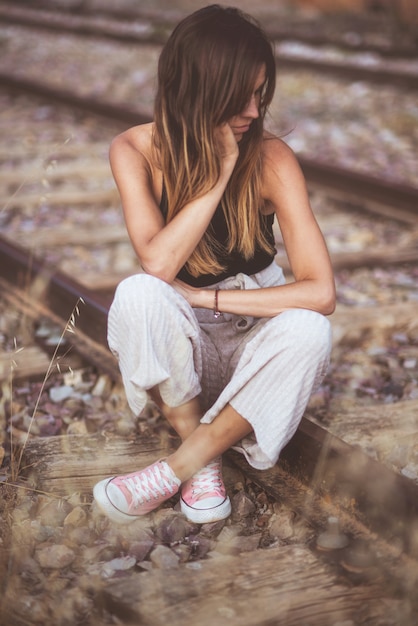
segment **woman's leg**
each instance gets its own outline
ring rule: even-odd
[[[244,333],[240,348],[234,352],[231,362],[231,379],[212,407],[202,419],[204,423],[195,428],[196,416],[189,428],[180,427],[186,437],[179,449],[165,461],[157,463],[142,471],[100,483],[99,502],[111,517],[117,508],[121,517],[118,521],[128,521],[151,510],[178,491],[181,481],[186,480],[181,493],[190,496],[190,477],[212,459],[254,431],[256,438],[244,451],[250,463],[255,467],[270,467],[276,462],[279,452],[295,432],[312,391],[325,374],[330,350],[330,325],[324,317],[311,311],[296,309],[288,311],[270,320],[261,320],[248,333]],[[196,328],[194,362],[202,367],[202,358],[196,360],[196,355],[202,347],[198,340],[200,331]],[[216,329],[212,339],[219,334],[220,340],[219,351],[224,357],[226,335]],[[162,362],[167,358],[167,349],[165,343],[157,364],[151,370],[160,371]],[[152,337],[157,341],[162,327],[157,323]],[[154,494],[156,489],[160,495],[149,505],[150,490]],[[183,401],[184,408],[197,397],[196,393]],[[167,390],[160,382],[159,389],[164,402]],[[180,381],[185,374],[175,358]],[[128,382],[140,379],[133,375]],[[191,334],[188,344],[194,342]],[[211,343],[213,350],[216,361],[216,350]],[[148,353],[153,358],[155,350]],[[198,367],[192,372],[196,377]],[[123,372],[123,359],[120,367]],[[191,362],[190,355],[187,364]]]
[[[326,373],[330,350],[330,326],[328,320],[316,312],[301,310],[292,310],[269,320],[258,329],[254,330],[248,341],[244,341],[232,359],[231,366],[234,370],[230,381],[222,395],[229,398],[212,421],[201,423],[176,452],[167,458],[167,462],[180,479],[184,480],[212,458],[222,453],[254,431],[259,440],[256,446],[261,458],[265,457],[270,467],[276,462],[280,451],[293,435],[299,423],[312,392]]]
[[[203,413],[199,397],[194,398],[183,404],[177,407],[172,407],[168,405],[162,400],[158,387],[155,387],[148,392],[151,398],[159,408],[162,414],[183,441],[188,438],[191,433],[199,426]]]
[[[219,356],[213,344],[201,330],[191,307],[172,287],[151,276],[139,275],[125,280],[118,288],[109,314],[108,337],[110,349],[118,358],[126,393],[131,409],[138,414],[143,410],[149,393],[166,418],[183,440],[187,440],[199,424],[203,413],[200,403],[201,379],[211,388],[212,395],[219,386]],[[178,491],[180,482],[165,462],[157,462],[149,468],[128,475],[100,481],[94,488],[94,498],[108,516],[120,523],[131,521],[139,514],[144,514]],[[182,507],[189,518],[199,523],[226,518],[230,512],[230,505],[221,476],[221,459],[210,458],[211,463],[206,467],[200,462],[196,475],[193,471],[182,490]]]
[[[167,457],[166,461],[176,475],[183,483],[209,462],[220,455],[252,431],[252,426],[228,403],[212,423],[208,424],[200,424],[181,445],[174,453]]]
[[[319,385],[327,370],[331,348],[331,328],[327,318],[310,310],[292,309],[253,327],[231,360],[231,373],[229,382],[217,400],[202,419],[203,423],[216,422],[224,407],[231,405],[239,415],[250,423],[254,433],[240,444],[239,450],[244,453],[250,464],[257,469],[265,469],[275,464],[281,451],[296,431],[312,392]]]
[[[167,415],[167,417],[182,437],[187,436],[186,430],[194,430],[202,413],[198,398],[201,391],[201,379],[203,367],[202,355],[210,350],[210,346],[203,345],[200,328],[192,309],[188,304],[172,287],[160,280],[145,274],[139,274],[124,280],[118,287],[109,313],[108,324],[108,339],[109,347],[118,359],[128,402],[134,414],[139,415],[144,407],[150,394]],[[192,427],[187,424],[189,414]]]

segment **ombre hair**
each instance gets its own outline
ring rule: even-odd
[[[247,259],[252,256],[257,245],[268,252],[272,250],[263,233],[260,222],[263,125],[267,109],[273,97],[275,85],[275,64],[272,46],[262,29],[255,20],[238,9],[211,5],[193,13],[178,24],[167,41],[160,56],[158,68],[158,88],[155,101],[154,122],[154,144],[166,189],[168,202],[167,223],[189,202],[213,188],[221,174],[221,159],[215,137],[215,129],[243,111],[251,98],[261,67],[265,67],[266,79],[261,92],[258,118],[252,121],[250,128],[239,143],[239,156],[223,197],[222,205],[229,231],[228,253],[237,248]],[[220,274],[222,267],[217,259],[217,245],[209,228],[188,260],[187,269],[194,277],[203,274]]]

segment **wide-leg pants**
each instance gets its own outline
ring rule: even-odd
[[[129,406],[136,415],[140,414],[147,401],[147,390],[158,386],[163,401],[170,406],[178,406],[199,395],[205,412],[200,422],[211,423],[228,403],[251,424],[253,433],[233,447],[245,455],[249,463],[259,470],[275,465],[281,450],[294,434],[313,391],[320,383],[327,370],[331,348],[330,322],[321,314],[306,309],[290,309],[272,318],[255,318],[225,314],[216,319],[210,310],[192,308],[185,299],[168,284],[148,274],[138,274],[125,279],[117,288],[108,318],[108,340],[110,349],[118,359]],[[283,284],[285,280],[281,268],[275,263],[253,276],[241,274],[216,283],[219,289],[253,289]]]

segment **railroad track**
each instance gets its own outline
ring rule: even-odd
[[[77,31],[84,34],[96,36],[105,35],[119,40],[142,41],[152,39],[162,41],[177,19],[181,18],[181,10],[174,8],[170,11],[138,7],[134,14],[128,14],[116,6],[112,12],[108,12],[102,7],[99,16],[96,10],[91,10],[87,5],[64,9],[58,5],[51,9],[51,3],[47,3],[44,7],[38,2],[33,6],[17,6],[8,2],[1,2],[0,7],[0,17],[2,21],[12,24],[38,25],[45,30]],[[276,41],[297,41],[317,47],[330,46],[351,51],[373,52],[389,57],[408,57],[415,56],[417,51],[412,32],[408,34],[400,22],[395,26],[393,22],[369,19],[366,15],[359,16],[349,15],[335,16],[331,29],[326,18],[312,22],[296,16],[280,16],[275,20],[270,20],[267,12],[266,27],[272,39]]]
[[[2,311],[12,309],[35,333],[42,346],[47,344],[52,332],[65,339],[59,368],[54,368],[48,384],[50,400],[40,402],[34,422],[39,430],[27,440],[15,417],[11,431],[19,466],[12,480],[2,482],[3,511],[17,523],[7,534],[3,525],[3,564],[9,566],[3,577],[2,625],[18,626],[60,620],[63,610],[73,623],[131,623],[164,624],[169,617],[172,624],[196,624],[210,624],[219,617],[219,601],[230,623],[254,625],[280,623],[322,625],[350,619],[356,624],[413,625],[416,611],[413,590],[418,574],[416,555],[417,486],[305,418],[275,467],[265,472],[252,471],[236,452],[225,455],[225,478],[234,502],[230,522],[195,528],[169,507],[129,527],[115,528],[90,505],[92,484],[107,474],[129,472],[170,451],[176,439],[166,430],[149,429],[146,418],[136,423],[113,398],[112,407],[118,416],[117,425],[110,428],[104,401],[93,412],[87,400],[80,410],[79,382],[85,397],[87,388],[98,401],[96,390],[114,398],[120,383],[115,363],[100,344],[91,340],[105,324],[106,306],[67,277],[55,275],[38,303],[29,293],[39,271],[35,265],[31,279],[22,291],[0,278]],[[31,380],[50,367],[38,356],[35,367],[22,363],[23,373],[16,372],[17,405],[34,403]],[[58,405],[67,417],[67,432],[59,436],[53,434],[59,417]],[[61,606],[51,594],[57,584],[72,599]],[[65,333],[68,323],[63,316],[79,308],[72,333]],[[31,259],[15,259],[13,266],[27,271]],[[78,410],[69,421],[68,412],[73,397]],[[33,583],[37,588],[36,600],[31,596]],[[166,590],[155,596],[155,585]]]
[[[90,571],[93,577],[75,590],[85,599],[84,609],[74,602],[66,606],[80,620],[99,619],[108,624],[113,619],[159,624],[169,619],[174,623],[194,624],[197,610],[202,625],[226,618],[232,624],[325,624],[348,619],[357,624],[411,624],[415,608],[411,590],[417,577],[416,560],[417,483],[334,435],[306,416],[276,468],[266,473],[254,472],[235,455],[228,455],[228,485],[242,498],[251,496],[257,504],[251,528],[238,516],[222,536],[211,536],[213,559],[196,559],[185,535],[175,541],[165,525],[156,527],[170,539],[159,543],[191,550],[187,561],[173,572],[142,564],[143,573],[136,572],[129,549],[134,539],[104,525],[90,507],[91,485],[100,477],[109,473],[112,463],[118,472],[130,471],[164,450],[173,442],[169,435],[128,439],[117,434],[84,433],[74,440],[68,453],[68,435],[31,440],[24,447],[23,467],[34,469],[22,473],[22,486],[44,494],[43,507],[59,494],[66,507],[79,487],[84,496],[80,507],[95,530],[87,542],[103,541],[103,531],[111,534],[117,549],[105,545],[119,563],[97,551],[94,563],[79,560],[74,573]],[[3,230],[19,216],[25,218],[47,212],[57,205],[73,206],[91,191],[83,187],[80,169],[107,180],[108,174],[88,168],[98,161],[94,151],[89,166],[82,158],[86,146],[80,138],[67,143],[72,127],[82,128],[90,147],[103,138],[103,125],[95,132],[96,114],[113,119],[109,134],[134,120],[123,107],[95,108],[93,102],[79,102],[84,114],[55,111],[49,91],[49,104],[40,103],[28,119],[32,126],[32,138],[25,126],[20,137],[14,125],[15,144],[10,140],[2,158],[12,155],[13,163],[4,179],[15,204],[2,208]],[[73,277],[87,273],[75,265],[63,273],[57,255],[48,262],[33,257],[42,222],[16,247],[12,228],[0,251],[3,298],[38,326],[50,308],[53,322],[64,326],[82,297],[74,341],[68,340],[87,363],[117,382],[115,365],[103,349],[107,310],[116,278],[115,273],[105,284],[97,282],[106,269],[92,271],[90,279],[79,285]],[[399,227],[398,240],[390,249],[393,263],[399,262],[399,241],[403,241],[403,261],[416,262],[416,203],[413,189],[398,213],[399,197],[389,198],[388,190],[374,194],[362,178],[361,196],[370,195],[367,207],[386,223],[389,214]],[[5,590],[5,623],[28,624],[32,618],[22,604],[17,615],[13,595],[28,590],[17,575],[25,571],[21,554],[10,561],[9,585]],[[330,516],[339,518],[340,532],[349,538],[348,547],[322,553],[320,536]],[[360,179],[337,183],[336,170],[320,175],[316,171],[315,190],[332,178],[327,194],[336,190],[347,199],[347,189],[360,188]],[[36,579],[47,600],[38,602],[38,623],[45,623],[46,605],[51,600],[44,588],[45,581],[68,588],[61,577],[44,577],[43,585],[33,563],[24,580]],[[293,515],[309,529],[299,541],[295,524],[287,538],[278,529],[270,532],[272,521],[290,519]],[[376,310],[383,316],[392,314],[403,327],[412,327],[407,305]],[[93,195],[86,206],[98,205],[98,214],[108,205],[111,212],[117,210],[112,190],[102,198]],[[363,311],[356,327],[352,309],[344,313],[350,317],[350,331],[376,323],[370,310]],[[372,252],[345,255],[344,268],[371,262]],[[6,110],[23,120],[29,104],[21,95]],[[196,582],[207,589],[209,598],[222,598],[221,609],[203,603]],[[29,520],[27,499],[15,504],[15,519]],[[236,532],[254,537],[249,558],[237,537]],[[76,220],[61,240],[59,222],[53,236],[64,250],[68,245],[68,232],[78,224]],[[103,581],[125,566],[127,574],[121,583]],[[67,186],[73,176],[82,190],[76,198]],[[168,593],[156,598],[151,589],[160,588],[163,575]],[[389,246],[375,254],[375,262],[389,259]],[[44,153],[35,130],[38,124],[48,150]],[[29,169],[31,173],[29,194],[22,185]],[[60,618],[56,601],[52,603],[54,624]],[[248,591],[251,587],[259,597],[249,605]],[[63,181],[69,203],[57,193]],[[80,556],[80,548],[73,536],[72,552]],[[203,536],[192,545],[203,553]],[[50,196],[38,204],[43,186]],[[99,161],[104,161],[103,143],[99,143]],[[69,548],[56,533],[54,542]],[[87,235],[80,248],[90,247]],[[383,597],[389,601],[382,615]],[[10,117],[4,121],[4,131],[11,123]],[[53,127],[59,127],[59,136],[53,136]],[[24,558],[33,557],[33,545]],[[309,179],[310,168],[302,162]],[[1,488],[15,490],[5,482]],[[227,588],[230,598],[219,591]],[[63,519],[55,524],[62,529]],[[295,587],[286,585],[291,578]],[[241,482],[247,489],[236,487]]]
[[[385,83],[415,90],[418,86],[418,71],[413,61],[405,67],[405,60],[410,61],[417,53],[416,49],[404,39],[404,45],[389,49],[385,46],[350,44],[349,40],[341,38],[338,42],[319,37],[296,31],[294,38],[289,31],[267,26],[270,37],[275,41],[278,65],[282,68],[317,72],[354,81],[364,80],[378,84]],[[165,19],[155,11],[149,11],[130,19],[121,19],[114,15],[95,16],[84,13],[53,11],[14,6],[6,3],[0,6],[0,21],[6,24],[15,24],[32,30],[37,29],[57,33],[68,33],[73,35],[108,39],[125,43],[160,45],[165,41],[179,17],[175,12],[171,19]],[[367,62],[361,59],[361,54],[369,54]],[[341,54],[336,54],[336,47],[341,49]],[[402,65],[397,64],[396,59],[403,61]]]

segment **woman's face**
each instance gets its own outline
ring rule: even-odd
[[[238,143],[242,138],[243,134],[249,130],[252,120],[259,118],[259,108],[261,96],[266,77],[266,69],[264,65],[262,65],[257,75],[251,97],[240,113],[232,117],[228,122],[232,130],[236,140]]]

